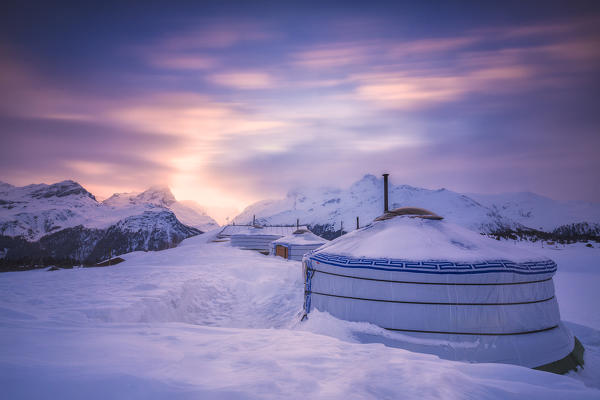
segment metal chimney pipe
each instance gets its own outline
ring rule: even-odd
[[[256,225],[256,222],[255,215],[253,215],[253,225]]]
[[[359,218],[357,215],[356,220],[356,228],[358,231],[359,227]]]
[[[389,211],[388,200],[388,178],[389,174],[388,173],[384,173],[383,175],[384,179],[384,212],[388,212]]]
[[[297,219],[297,224],[296,228],[299,229],[299,219]]]

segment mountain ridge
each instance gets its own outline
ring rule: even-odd
[[[467,194],[472,198],[484,205],[506,215],[516,221],[526,226],[543,231],[552,231],[562,226],[577,223],[585,223],[600,224],[600,203],[577,201],[559,201],[531,192],[515,192],[511,193],[489,194]]]
[[[148,204],[169,209],[174,212],[178,219],[185,224],[204,231],[212,230],[220,226],[212,217],[210,217],[204,208],[195,202],[189,200],[185,201],[178,201],[167,186],[157,185],[159,186],[153,186],[142,192],[115,193],[101,203],[111,207],[135,206],[137,205]]]
[[[458,193],[445,188],[437,189],[426,189],[404,184],[397,185],[389,184],[389,203],[391,209],[403,206],[415,206],[428,209],[441,215],[448,220],[473,230],[487,234],[532,231],[550,232],[570,230],[577,233],[587,229],[585,223],[589,224],[589,231],[593,234],[600,226],[600,204],[586,203],[585,207],[576,202],[560,202],[532,193],[521,194],[521,199],[510,194],[498,195],[507,197],[505,203],[500,202],[501,197],[493,198],[489,195],[475,195]],[[327,187],[316,189],[294,189],[289,191],[284,198],[259,201],[249,206],[234,218],[235,223],[242,224],[251,222],[254,215],[261,224],[294,224],[298,218],[301,223],[310,225],[320,230],[339,231],[343,222],[345,232],[356,228],[356,216],[360,221],[360,226],[364,226],[383,213],[383,179],[371,174],[367,174],[346,189]],[[549,220],[544,224],[539,224],[539,220]],[[571,228],[570,224],[583,223]],[[539,215],[535,220],[531,215]]]
[[[56,263],[73,265],[79,263],[92,264],[108,257],[136,250],[160,250],[175,246],[185,238],[200,234],[204,231],[219,226],[208,215],[178,202],[168,188],[163,186],[151,188],[139,194],[113,195],[110,201],[98,202],[96,197],[75,181],[66,180],[52,184],[33,184],[20,187],[9,185],[0,185],[0,265],[3,269],[23,265]],[[180,221],[178,214],[183,216]]]

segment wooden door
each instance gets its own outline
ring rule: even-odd
[[[276,245],[276,255],[287,259],[288,257],[288,251],[287,247],[280,245]]]

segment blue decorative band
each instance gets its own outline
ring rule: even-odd
[[[551,260],[533,261],[518,263],[507,260],[492,260],[474,263],[470,263],[430,260],[426,261],[413,261],[397,259],[379,258],[356,258],[320,252],[307,255],[308,259],[329,265],[346,268],[358,268],[399,272],[408,272],[442,274],[472,274],[477,273],[508,272],[527,275],[553,273],[557,271],[557,266],[555,262]]]
[[[305,294],[304,310],[307,315],[310,312],[311,298],[310,294],[312,290],[312,277],[314,276],[315,272],[310,261],[311,260],[307,260],[304,266]]]

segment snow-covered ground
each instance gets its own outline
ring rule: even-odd
[[[562,317],[586,347],[584,371],[562,376],[511,365],[459,363],[374,343],[360,343],[356,333],[392,335],[372,325],[339,321],[324,313],[313,312],[307,322],[299,322],[303,293],[301,263],[232,248],[226,243],[209,243],[213,233],[186,239],[179,247],[155,253],[136,252],[125,255],[126,262],[112,267],[53,271],[41,270],[0,274],[0,385],[2,398],[120,399],[191,398],[383,398],[508,399],[513,398],[576,399],[600,398],[600,290],[600,249],[574,245],[557,249],[534,244],[515,244],[551,257],[560,264],[555,283]]]

